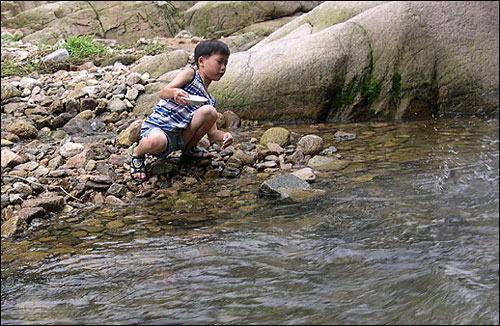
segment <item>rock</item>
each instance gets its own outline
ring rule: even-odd
[[[22,78],[19,84],[19,87],[24,88],[26,88],[30,90],[34,90],[32,89],[36,86],[42,87],[42,83],[38,80],[33,78],[26,77],[22,77]]]
[[[228,161],[229,164],[232,160],[237,160],[241,162],[243,164],[241,165],[252,166],[254,165],[254,157],[248,154],[241,150],[236,150]]]
[[[318,6],[311,12],[282,27],[283,31],[276,31],[264,45],[231,54],[226,72],[219,82],[211,84],[209,91],[217,100],[219,110],[230,108],[243,119],[282,121],[339,121],[344,122],[383,119],[400,121],[437,117],[440,113],[453,114],[498,114],[498,21],[498,2],[451,3],[435,2],[328,2]],[[298,35],[291,35],[290,25],[296,30],[306,24]]]
[[[129,74],[126,80],[126,85],[131,86],[140,82],[141,82],[141,74],[136,72],[133,72]]]
[[[338,142],[342,141],[346,141],[356,139],[356,134],[352,133],[348,133],[343,131],[337,131],[334,135],[334,140]]]
[[[239,128],[241,124],[241,121],[239,117],[232,111],[228,110],[224,112],[223,115],[225,117],[226,127],[231,129],[235,128]]]
[[[292,172],[292,174],[309,183],[313,183],[316,179],[316,176],[311,168],[305,168],[298,170],[299,171]]]
[[[7,222],[2,223],[1,228],[1,235],[4,236],[8,237],[16,234],[24,232],[27,228],[28,226],[24,219],[22,217],[18,216],[14,216],[6,221]]]
[[[107,203],[118,206],[122,206],[125,205],[125,202],[124,202],[120,199],[112,195],[108,195],[107,197],[106,195],[105,202]]]
[[[43,218],[46,216],[46,212],[44,208],[42,207],[27,207],[20,210],[19,209],[18,215],[23,219],[29,224],[33,219],[38,218]]]
[[[66,142],[63,146],[60,147],[60,152],[62,156],[66,158],[74,156],[84,151],[85,148],[82,144],[70,142]]]
[[[69,53],[68,52],[65,48],[61,48],[49,54],[42,58],[42,61],[61,61],[66,59],[70,57]]]
[[[50,197],[40,197],[38,198],[25,200],[22,204],[23,209],[24,208],[29,207],[40,207],[44,208],[47,212],[58,212],[62,210],[64,206],[64,201],[63,197],[59,196],[52,196]]]
[[[21,96],[22,92],[16,87],[14,85],[7,81],[2,78],[1,83],[1,99],[3,103],[3,101],[13,97]]]
[[[323,147],[323,140],[324,139],[319,136],[315,135],[307,135],[303,137],[302,137],[297,144],[297,146],[302,148],[304,154],[307,155],[315,155],[320,153]]]
[[[140,139],[140,134],[141,126],[143,121],[142,119],[138,119],[131,123],[129,127],[128,127],[120,133],[116,140],[116,144],[117,146],[128,147],[132,145],[134,143],[139,141]]]
[[[260,143],[260,144],[265,146],[270,142],[278,144],[279,146],[283,147],[289,144],[290,140],[290,133],[287,129],[280,127],[273,127],[265,131],[261,138]]]
[[[94,130],[92,126],[90,121],[85,119],[75,117],[75,118],[70,119],[66,124],[65,123],[63,129],[67,134],[72,135],[90,135],[94,134]]]
[[[348,162],[344,161],[345,160],[340,160],[326,156],[324,156],[316,155],[310,159],[307,165],[312,168],[314,169],[321,170],[339,170],[343,169],[348,166]]]
[[[324,194],[325,194],[326,190],[316,189],[303,189],[285,188],[281,188],[280,190],[281,198],[284,199],[288,199],[294,202],[306,202],[315,199],[320,196]]]
[[[148,72],[151,77],[155,78],[159,77],[167,72],[184,67],[188,62],[189,53],[184,50],[177,50],[153,56],[147,56],[143,57],[136,62],[132,68],[132,71],[141,74]]]
[[[310,189],[309,183],[292,174],[288,174],[276,177],[265,181],[261,184],[259,188],[259,192],[265,194],[279,194],[283,196],[287,196],[286,193],[288,192],[287,189]]]
[[[9,149],[2,149],[1,152],[1,166],[2,170],[8,167],[10,167],[10,168],[23,163],[24,161],[21,156],[20,156]]]
[[[267,146],[271,154],[279,155],[283,153],[284,153],[284,149],[279,145],[275,143],[271,142],[267,142]]]
[[[24,120],[18,120],[16,121],[11,123],[6,126],[6,130],[13,133],[21,138],[29,139],[37,137],[38,133],[36,127]]]
[[[127,110],[127,107],[123,100],[116,98],[114,99],[113,99],[108,103],[107,107],[109,111],[114,112],[120,113]]]

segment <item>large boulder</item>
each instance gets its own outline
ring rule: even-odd
[[[255,23],[276,19],[308,11],[318,5],[322,1],[36,1],[16,2],[2,1],[2,27],[20,30],[24,36],[23,41],[35,43],[54,43],[60,39],[78,35],[95,34],[101,38],[115,39],[122,44],[132,45],[141,37],[174,37],[183,27],[195,35],[211,38],[229,35]],[[19,3],[32,3],[32,5],[19,5]]]
[[[185,66],[188,62],[189,57],[189,53],[184,50],[180,49],[173,51],[164,53],[153,56],[147,56],[143,57],[136,62],[132,68],[132,72],[137,72],[141,74],[148,72],[152,78],[158,78],[166,73],[180,68]]]
[[[195,35],[204,36],[208,38],[227,36],[251,24],[292,15],[298,12],[307,12],[322,2],[320,1],[200,1],[184,12],[184,22],[187,29]]]
[[[220,109],[231,109],[243,119],[294,121],[355,121],[375,119],[394,120],[422,119],[443,114],[469,114],[498,113],[498,20],[498,2],[388,2],[379,4],[370,3],[360,8],[358,3],[345,3],[342,10],[349,6],[358,8],[337,19],[310,19],[298,18],[303,24],[291,22],[282,27],[286,32],[275,31],[283,37],[263,42],[247,51],[230,55],[226,75],[219,81],[211,84],[210,91],[217,98]],[[324,3],[306,15],[318,17],[332,17],[332,4]],[[289,24],[298,27],[289,32]],[[326,28],[329,22],[335,24]]]
[[[281,28],[277,29],[262,41],[253,47],[252,50],[256,50],[271,42],[287,37],[292,38],[317,32],[334,25],[345,21],[371,8],[387,2],[388,1],[326,1],[309,12],[304,14],[288,23]]]
[[[153,35],[168,35],[173,36],[180,29],[181,23],[178,8],[185,10],[196,2],[190,1],[172,1],[167,2],[155,1],[57,1],[44,4],[21,12],[16,16],[2,20],[2,26],[21,30],[25,36],[22,41],[35,43],[56,42],[59,38],[89,34],[95,34],[103,38],[110,38],[115,39],[125,44],[131,44],[141,37],[149,37]]]

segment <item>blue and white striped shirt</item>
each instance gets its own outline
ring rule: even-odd
[[[161,99],[153,110],[153,111],[144,122],[141,129],[141,134],[153,125],[162,129],[170,131],[179,131],[185,129],[189,124],[195,111],[203,105],[209,104],[215,107],[216,102],[215,98],[211,96],[205,88],[202,80],[197,70],[192,80],[187,84],[181,88],[191,95],[194,95],[206,97],[208,101],[198,106],[194,106],[190,104],[186,106],[181,105],[172,98],[166,99]]]

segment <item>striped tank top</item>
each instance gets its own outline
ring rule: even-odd
[[[166,99],[161,99],[155,107],[152,112],[144,122],[141,129],[141,134],[153,125],[167,131],[179,131],[185,129],[189,124],[195,111],[200,107],[207,104],[211,105],[215,107],[216,102],[215,98],[211,96],[205,88],[198,71],[195,71],[195,74],[193,78],[189,83],[182,87],[186,92],[193,95],[202,96],[208,99],[208,101],[197,106],[194,106],[190,104],[186,106],[181,105],[172,98]]]

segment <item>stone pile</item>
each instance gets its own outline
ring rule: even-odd
[[[124,206],[139,196],[149,196],[159,189],[173,187],[179,189],[186,185],[212,178],[236,178],[242,173],[254,173],[265,171],[271,174],[281,171],[296,171],[309,165],[309,169],[299,172],[299,176],[309,182],[314,181],[314,169],[330,168],[337,169],[346,167],[333,146],[323,150],[323,138],[315,135],[307,135],[294,144],[290,143],[290,133],[286,128],[272,127],[265,131],[260,140],[254,138],[242,143],[236,143],[222,151],[218,144],[211,144],[204,138],[199,145],[209,149],[215,155],[210,159],[197,162],[187,161],[177,152],[165,160],[147,160],[150,177],[147,182],[138,183],[131,179],[129,172],[129,152],[139,139],[140,126],[145,116],[132,112],[137,100],[147,85],[156,81],[146,73],[139,74],[120,62],[100,67],[89,62],[68,70],[60,70],[52,74],[37,74],[2,78],[2,125],[1,152],[2,184],[1,193],[2,215],[2,235],[9,235],[22,231],[34,218],[46,218],[56,213],[81,209],[104,203]],[[256,126],[256,122],[242,121],[231,111],[219,113],[218,126],[236,133],[241,129]]]

